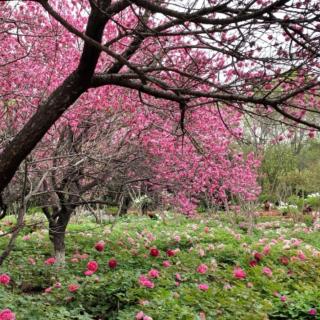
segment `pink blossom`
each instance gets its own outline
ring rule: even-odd
[[[100,252],[104,251],[105,246],[105,242],[104,241],[100,241],[95,244],[95,249]]]
[[[263,249],[263,253],[264,255],[268,255],[270,253],[271,247],[268,245],[266,245]]]
[[[253,267],[257,266],[258,262],[257,264],[257,260],[251,260],[249,263],[250,266]]]
[[[255,252],[254,255],[255,260],[258,262],[259,262],[263,259],[263,255],[261,253],[257,252]]]
[[[143,320],[153,320],[152,317],[145,315],[143,318]]]
[[[9,275],[5,274],[1,274],[0,277],[0,283],[4,285],[8,285],[9,284],[11,279]]]
[[[69,292],[76,292],[80,287],[80,285],[76,284],[70,284],[68,287]]]
[[[45,289],[44,292],[46,293],[50,293],[52,291],[52,287],[49,287]]]
[[[302,252],[304,251],[299,251],[298,254],[298,258],[303,261],[306,260],[306,257],[304,253]]]
[[[292,241],[292,245],[296,247],[300,246],[300,245],[302,242],[302,240],[297,239],[293,239]]]
[[[99,267],[97,262],[95,261],[89,261],[87,264],[87,269],[93,272],[95,272],[98,270],[98,266]]]
[[[16,318],[15,319],[15,314],[9,309],[5,309],[0,311],[0,320],[15,320]]]
[[[142,311],[140,311],[136,314],[135,319],[138,320],[143,320],[144,314],[144,312]]]
[[[279,258],[279,262],[284,265],[288,265],[289,263],[289,259],[285,256],[283,256]]]
[[[208,270],[208,266],[205,264],[200,264],[197,268],[197,272],[201,274],[205,274]]]
[[[87,270],[83,273],[87,276],[90,276],[94,274],[94,271],[90,270]]]
[[[311,308],[308,312],[309,315],[313,316],[317,315],[317,310],[315,308]]]
[[[263,273],[264,274],[269,277],[273,276],[272,275],[272,270],[270,268],[266,267],[264,267],[262,271]]]
[[[284,295],[283,294],[280,298],[281,302],[286,302],[287,301],[287,297]]]
[[[170,261],[166,260],[165,261],[164,260],[162,264],[163,266],[164,267],[166,268],[171,266],[171,265]]]
[[[159,251],[157,248],[151,248],[149,254],[151,255],[149,256],[158,257],[160,252]]]
[[[117,260],[113,258],[111,258],[108,262],[108,264],[109,268],[114,269],[117,267]]]
[[[142,286],[149,288],[154,288],[154,283],[147,278],[143,275],[142,274],[139,278],[139,284]]]
[[[57,260],[53,257],[48,258],[47,261],[46,259],[44,263],[47,265],[53,265],[56,261]]]
[[[168,249],[166,252],[167,256],[170,257],[175,255],[175,251],[171,249]]]
[[[207,291],[209,288],[210,287],[206,284],[200,284],[199,283],[198,288],[203,291]]]
[[[181,275],[178,273],[177,272],[175,276],[176,280],[181,281],[182,281]]]
[[[151,269],[148,273],[148,276],[152,278],[158,278],[160,275],[159,271],[155,269]]]
[[[236,267],[233,272],[234,277],[238,279],[244,279],[246,278],[246,274],[244,270],[239,267]]]
[[[63,285],[59,282],[58,282],[54,284],[54,287],[57,288],[61,288],[62,286]]]

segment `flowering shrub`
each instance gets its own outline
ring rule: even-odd
[[[42,230],[32,233],[28,241],[23,240],[24,234],[18,240],[17,247],[3,267],[3,272],[0,276],[0,305],[4,316],[0,320],[12,314],[10,319],[116,319],[122,320],[147,319],[239,319],[247,320],[255,305],[254,319],[319,319],[320,297],[318,286],[320,279],[320,233],[300,224],[295,224],[288,219],[278,220],[276,228],[263,227],[256,229],[252,236],[248,236],[241,230],[219,220],[178,217],[169,218],[164,222],[142,217],[127,217],[114,226],[112,233],[108,225],[94,228],[85,221],[79,226],[72,226],[79,232],[68,236],[66,265],[62,268],[54,263],[43,263],[48,255],[48,242],[44,239]],[[97,250],[97,243],[103,242],[103,250]]]

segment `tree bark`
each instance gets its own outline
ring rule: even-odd
[[[52,221],[49,222],[49,238],[53,245],[54,253],[54,255],[56,259],[56,263],[59,265],[64,265],[65,263],[65,234],[68,223],[70,216],[66,216],[61,217],[61,216],[58,218],[56,222]]]

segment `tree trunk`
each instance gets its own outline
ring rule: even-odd
[[[59,218],[56,222],[50,222],[49,225],[49,236],[51,243],[52,241],[54,251],[54,255],[56,259],[56,263],[59,265],[64,265],[65,263],[65,234],[68,222],[68,221],[69,220],[65,221]]]
[[[64,265],[65,263],[65,233],[60,233],[62,234],[57,233],[53,236],[53,240],[54,252],[57,264]]]

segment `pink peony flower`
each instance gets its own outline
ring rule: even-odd
[[[109,268],[114,269],[117,267],[117,260],[113,258],[111,258],[108,263]]]
[[[93,272],[96,272],[98,269],[98,263],[95,261],[89,261],[87,264],[87,269]]]
[[[154,288],[154,283],[147,278],[143,275],[142,274],[139,278],[139,284],[142,286],[149,288]]]
[[[175,251],[171,249],[168,249],[166,252],[167,256],[172,257],[170,256],[175,256]]]
[[[160,252],[159,251],[157,248],[151,248],[150,251],[150,256],[157,257],[158,257]]]
[[[166,268],[171,266],[170,261],[166,261],[168,260],[162,262],[164,263],[162,264],[164,268],[165,267]]]
[[[236,267],[233,272],[234,277],[238,279],[244,279],[246,278],[246,274],[244,270],[239,267]]]
[[[144,315],[143,311],[140,311],[136,314],[135,319],[138,320],[143,320]]]
[[[201,274],[205,274],[208,270],[208,266],[205,264],[200,264],[197,268],[197,272]]]
[[[16,318],[14,313],[9,309],[5,309],[0,311],[0,320],[15,320]]]
[[[263,255],[261,253],[257,252],[254,254],[255,261],[256,260],[258,262],[259,262],[263,259]]]
[[[104,241],[100,241],[95,244],[95,249],[100,252],[104,251],[105,246],[105,242]]]
[[[49,287],[45,289],[44,292],[46,293],[50,293],[52,291],[52,287]]]
[[[285,256],[283,256],[279,258],[279,262],[284,265],[285,265],[285,266],[289,264],[289,259]]]
[[[44,263],[47,265],[53,265],[56,261],[57,260],[53,257],[48,258],[47,261],[46,259]]]
[[[200,284],[199,283],[198,288],[203,291],[207,291],[209,288],[210,287],[206,284]]]
[[[152,317],[145,315],[143,318],[143,320],[153,320]]]
[[[176,280],[181,281],[182,281],[181,275],[178,273],[177,272],[175,276]]]
[[[257,266],[258,263],[257,260],[251,260],[249,263],[250,266],[253,267]]]
[[[80,287],[80,285],[76,284],[70,284],[68,287],[69,292],[76,292]]]
[[[264,267],[262,271],[263,273],[264,274],[269,277],[273,276],[272,275],[272,270],[270,268],[266,267]]]
[[[302,242],[302,240],[297,239],[293,239],[292,241],[292,245],[296,247],[300,246],[300,245]]]
[[[304,253],[302,252],[304,251],[299,251],[298,254],[298,258],[302,261],[306,260],[306,257]]]
[[[54,287],[57,288],[61,288],[62,286],[63,285],[59,282],[58,282],[54,284]]]
[[[263,253],[264,255],[268,255],[270,253],[271,247],[268,245],[266,245],[263,249]]]
[[[280,298],[281,302],[286,302],[287,301],[287,297],[284,295],[283,294]]]
[[[1,274],[0,277],[0,283],[4,285],[8,285],[11,279],[9,275],[5,274]]]
[[[84,275],[89,276],[93,275],[94,273],[94,271],[90,270],[86,270],[84,273]]]
[[[159,271],[155,269],[151,269],[148,273],[148,276],[152,278],[158,278],[160,275]]]
[[[314,308],[313,308],[309,310],[308,313],[308,314],[312,316],[316,316],[317,314],[317,310]]]

